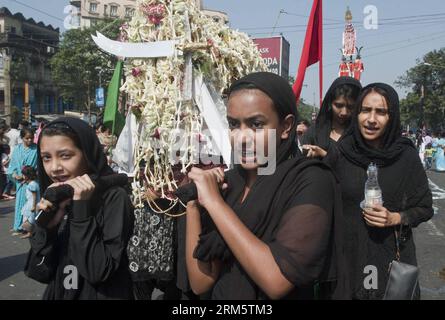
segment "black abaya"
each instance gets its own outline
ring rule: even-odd
[[[383,206],[391,212],[397,212],[401,214],[403,229],[401,240],[401,262],[417,265],[414,241],[411,228],[418,226],[422,222],[429,220],[433,216],[432,197],[427,178],[416,149],[410,140],[401,137],[399,106],[398,96],[394,89],[387,85],[378,83],[370,85],[362,90],[374,87],[384,89],[387,93],[388,98],[389,120],[382,139],[381,148],[373,148],[369,146],[360,134],[357,118],[358,114],[354,115],[350,130],[339,143],[338,151],[327,155],[325,159],[334,169],[341,185],[345,222],[344,241],[348,266],[351,272],[351,288],[355,299],[381,299],[385,291],[388,275],[388,268],[391,261],[395,259],[396,253],[394,227],[380,228],[366,225],[359,203],[364,199],[364,188],[367,177],[366,172],[368,166],[372,161],[378,165],[378,181],[382,190]],[[365,266],[376,266],[378,273],[378,289],[365,289],[364,284],[365,277],[369,274],[364,272]]]
[[[25,270],[26,274],[45,274],[45,278],[39,281],[49,284],[44,294],[44,299],[132,299],[133,295],[126,251],[127,244],[131,235],[134,220],[131,202],[125,190],[120,187],[112,187],[102,192],[95,192],[90,200],[74,201],[66,209],[68,214],[58,227],[48,230],[37,226],[30,240],[31,248]],[[70,130],[76,134],[88,165],[88,174],[94,178],[107,175],[112,173],[94,130],[81,120],[70,118],[60,118],[48,124],[47,129]],[[51,182],[44,169],[40,155],[38,161],[38,172],[43,193]],[[39,138],[45,135],[45,129]]]

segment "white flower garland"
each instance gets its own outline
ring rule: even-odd
[[[121,40],[132,42],[150,42],[168,40],[178,40],[178,54],[170,58],[147,59],[133,59],[126,62],[125,69],[126,81],[121,90],[127,93],[133,111],[142,125],[142,129],[135,155],[135,163],[139,165],[146,164],[143,174],[138,168],[134,178],[139,182],[133,185],[134,202],[137,207],[141,207],[144,201],[151,201],[146,195],[149,188],[165,198],[172,200],[172,208],[176,203],[173,193],[178,187],[177,175],[170,162],[170,156],[174,142],[172,133],[176,130],[184,130],[187,137],[186,153],[180,157],[180,173],[185,175],[194,163],[191,155],[195,153],[193,139],[202,139],[203,120],[198,109],[193,101],[184,99],[182,89],[184,85],[185,55],[191,52],[194,72],[201,72],[205,78],[216,91],[222,94],[233,81],[247,74],[257,71],[263,71],[267,69],[255,45],[246,34],[235,31],[205,15],[197,8],[194,0],[138,0],[136,13],[130,22],[121,27]],[[225,109],[220,107],[221,115],[225,122]]]

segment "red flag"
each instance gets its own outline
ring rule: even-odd
[[[322,85],[323,81],[322,60],[322,0],[314,0],[307,28],[305,40],[297,76],[296,80],[293,86],[293,90],[296,96],[298,104],[302,88],[307,67],[319,61],[319,76],[320,98],[320,106],[322,99]]]

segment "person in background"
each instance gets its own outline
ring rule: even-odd
[[[48,120],[47,120],[43,118],[39,118],[35,120],[39,121],[38,122],[37,130],[36,130],[34,139],[34,143],[37,144],[39,139],[40,133],[46,124],[48,124]]]
[[[11,194],[13,187],[13,182],[12,180],[7,173],[10,161],[10,148],[8,144],[3,144],[4,151],[5,152],[1,154],[1,164],[2,174],[4,174],[6,179],[6,184],[4,188],[3,193],[1,196],[2,201],[3,200],[12,200],[16,198]]]
[[[296,132],[297,132],[296,138],[298,146],[301,152],[302,151],[302,145],[301,141],[304,134],[307,132],[311,125],[308,120],[302,119],[301,120],[297,122]]]
[[[31,166],[36,168],[37,162],[37,146],[33,143],[34,137],[33,131],[29,128],[25,128],[21,130],[21,138],[23,142],[16,147],[12,155],[10,164],[7,172],[15,182],[16,188],[15,216],[13,230],[12,228],[13,235],[19,235],[23,233],[21,228],[22,222],[22,209],[26,201],[26,189],[23,184],[23,179],[22,170],[23,166]]]
[[[338,77],[332,84],[328,90],[323,101],[320,111],[313,126],[309,129],[302,139],[304,153],[307,157],[314,158],[324,158],[331,148],[334,148],[338,141],[343,135],[350,123],[351,117],[355,104],[357,98],[362,87],[359,81],[354,78],[348,77]]]
[[[22,143],[22,141],[20,137],[20,131],[21,130],[17,129],[17,124],[15,125],[10,126],[12,127],[7,128],[5,135],[9,140],[10,152],[11,156],[13,153],[15,148],[18,144]]]
[[[432,164],[433,158],[434,148],[432,147],[432,143],[430,143],[426,145],[426,146],[424,154],[425,162],[425,169],[428,170],[432,168]]]
[[[5,134],[8,128],[7,123],[3,120],[1,121],[0,122],[0,199],[4,199],[3,194],[7,184],[7,176],[5,170],[5,166],[9,165],[8,164],[9,144],[9,139]]]
[[[437,139],[437,144],[435,158],[435,169],[442,172],[445,171],[445,131],[443,131],[440,135],[440,139]]]
[[[39,185],[37,181],[37,173],[35,168],[31,166],[24,166],[22,170],[23,180],[23,184],[26,189],[26,200],[25,204],[22,209],[23,221],[21,229],[27,232],[20,238],[25,239],[31,237],[31,236],[35,222],[35,218],[37,211],[37,204],[40,200],[40,194]]]

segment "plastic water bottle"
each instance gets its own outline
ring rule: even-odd
[[[374,163],[370,163],[367,170],[367,174],[368,178],[365,184],[365,207],[369,207],[373,205],[383,205],[382,192],[380,187],[378,183],[378,168]]]

